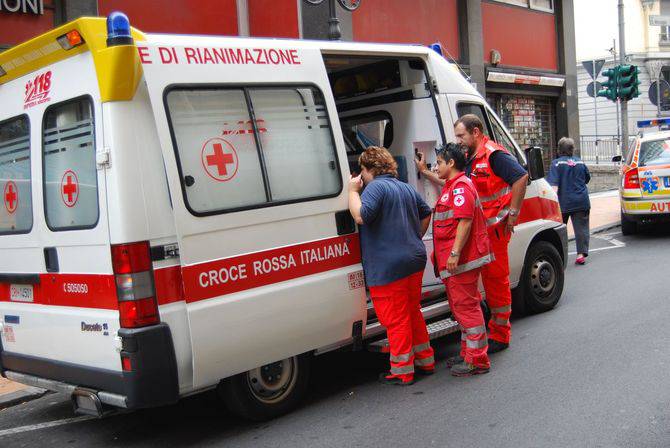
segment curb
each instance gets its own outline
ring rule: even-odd
[[[606,231],[616,227],[619,227],[621,225],[620,221],[616,221],[611,223],[600,226],[595,228],[590,231],[590,235],[592,235]],[[568,242],[574,241],[575,237],[573,237],[575,236],[569,237]]]
[[[36,399],[41,397],[45,395],[48,391],[45,389],[34,387],[27,387],[24,389],[13,392],[0,396],[0,410],[22,403]]]

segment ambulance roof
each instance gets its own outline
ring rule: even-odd
[[[99,77],[104,69],[103,65],[107,60],[104,56],[105,52],[112,49],[106,46],[107,31],[105,18],[84,17],[70,22],[21,44],[0,54],[0,86],[10,81],[54,63],[87,51],[92,51]],[[257,45],[271,44],[276,47],[289,47],[293,49],[315,49],[330,55],[359,53],[374,56],[414,56],[439,60],[440,74],[449,78],[448,89],[465,93],[477,94],[476,90],[464,78],[455,64],[450,63],[429,48],[421,45],[374,43],[361,43],[336,41],[257,38],[191,35],[155,34],[145,34],[133,28],[132,34],[135,41],[148,41],[152,43],[169,45],[226,46],[243,46],[252,41]],[[78,31],[83,40],[83,44],[67,50],[57,43],[57,39],[74,30]]]

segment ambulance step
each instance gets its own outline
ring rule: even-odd
[[[455,321],[449,318],[440,320],[427,325],[428,334],[431,340],[459,331],[459,324]],[[374,352],[389,353],[389,347],[388,338],[369,343],[366,347],[368,351]]]

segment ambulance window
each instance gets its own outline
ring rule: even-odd
[[[456,107],[459,118],[467,114],[473,114],[480,118],[484,124],[484,134],[490,138],[492,134],[489,121],[487,118],[485,110],[483,106],[479,104],[473,103],[457,103]]]
[[[339,192],[341,181],[333,138],[324,100],[320,91],[309,87],[302,88],[286,88],[250,89],[249,93],[252,105],[259,127],[259,135],[266,166],[272,201],[286,201],[330,195]]]
[[[245,95],[242,89],[208,89],[180,89],[170,90],[166,99],[179,162],[185,196],[190,209],[197,214],[206,214],[223,210],[242,208],[266,202],[267,198],[264,186],[259,154],[255,141]]]
[[[502,126],[495,116],[490,116],[490,121],[494,132],[494,136],[493,140],[502,146],[506,149],[513,155],[514,155],[521,164],[525,164],[525,160],[521,158],[520,154],[515,145]]]
[[[43,146],[44,200],[47,226],[52,230],[57,231],[82,229],[95,227],[99,217],[97,178],[94,137],[93,105],[91,99],[86,97],[48,107],[43,119]]]
[[[199,216],[298,201],[338,194],[342,186],[329,119],[321,92],[311,87],[207,88],[172,88],[165,96],[187,206],[192,213]]]
[[[31,230],[33,221],[32,214],[31,180],[30,163],[30,134],[28,117],[24,116],[10,119],[0,123],[0,186],[4,205],[0,210],[0,234],[26,233]]]

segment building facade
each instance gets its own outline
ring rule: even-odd
[[[343,40],[425,44],[440,42],[446,57],[460,65],[466,75],[493,107],[522,147],[536,145],[546,149],[547,158],[551,157],[558,139],[565,135],[579,136],[573,0],[418,0],[414,2],[403,0],[362,0],[359,8],[352,13],[337,6]],[[83,15],[105,15],[117,10],[125,12],[134,26],[146,32],[154,32],[322,39],[328,38],[328,0],[316,5],[304,0],[193,0],[189,1],[145,0],[0,0],[0,48],[7,48],[58,25]]]

